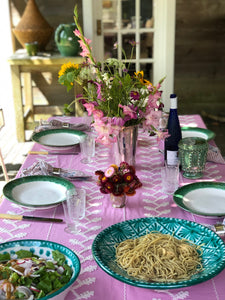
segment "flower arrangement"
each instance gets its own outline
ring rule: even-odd
[[[97,184],[100,186],[100,192],[104,194],[112,194],[115,196],[120,196],[124,194],[131,196],[135,194],[136,193],[136,189],[141,187],[142,185],[136,174],[135,169],[134,167],[125,162],[121,162],[119,166],[119,168],[117,165],[113,164],[109,166],[105,172],[98,170],[94,174],[98,176],[98,180]]]
[[[78,37],[82,52],[79,54],[86,59],[83,63],[79,64],[66,63],[60,68],[58,82],[67,87],[67,92],[71,89],[75,82],[82,86],[83,94],[78,96],[75,101],[79,101],[84,107],[90,116],[92,115],[94,121],[92,125],[98,133],[97,142],[107,145],[116,141],[116,137],[123,126],[125,127],[140,124],[142,124],[144,130],[146,130],[157,133],[159,138],[164,138],[165,132],[160,132],[157,130],[163,106],[161,102],[161,97],[162,91],[160,90],[163,79],[155,86],[149,81],[144,78],[144,72],[140,71],[130,74],[129,70],[130,64],[126,59],[126,55],[123,49],[122,50],[124,57],[124,62],[114,58],[109,58],[101,63],[96,61],[92,53],[91,40],[87,39],[83,34],[82,29],[78,21],[78,16],[77,7],[74,8],[74,18],[77,28],[73,33]],[[128,61],[132,61],[133,50],[136,45],[135,41],[130,41],[131,53],[131,57]],[[69,111],[73,102],[65,106],[65,110]],[[116,42],[115,48],[120,47]]]

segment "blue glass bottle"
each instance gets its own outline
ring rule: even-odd
[[[176,94],[171,94],[170,97],[170,111],[168,121],[167,130],[168,128],[169,137],[165,139],[164,155],[165,161],[166,161],[168,165],[176,165],[178,162],[178,144],[182,137],[181,133],[181,129],[177,111],[177,98]]]

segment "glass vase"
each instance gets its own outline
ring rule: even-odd
[[[118,165],[122,162],[126,162],[130,165],[135,165],[135,160],[137,143],[138,133],[138,125],[134,125],[136,126],[123,127],[117,136],[117,140],[114,144],[114,163]]]
[[[113,207],[116,208],[121,208],[125,206],[126,200],[126,194],[123,194],[119,196],[116,196],[112,194],[110,194],[110,200],[112,204]]]

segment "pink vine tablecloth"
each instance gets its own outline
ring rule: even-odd
[[[144,217],[172,217],[185,219],[204,224],[215,224],[220,218],[204,218],[185,211],[176,206],[171,197],[161,192],[161,181],[160,170],[163,163],[163,156],[159,151],[156,137],[151,137],[139,130],[136,160],[136,171],[138,176],[143,184],[142,188],[138,189],[135,196],[129,197],[125,207],[120,209],[113,208],[109,200],[109,196],[101,194],[94,180],[92,181],[73,182],[75,186],[84,188],[87,194],[86,215],[81,222],[81,233],[74,235],[64,232],[65,224],[44,223],[10,220],[0,220],[0,243],[18,239],[40,239],[58,242],[72,249],[79,257],[81,264],[81,271],[79,277],[72,286],[65,299],[70,300],[87,299],[94,300],[138,300],[142,299],[153,300],[225,300],[224,292],[225,270],[212,279],[194,286],[168,290],[152,290],[130,286],[111,277],[100,268],[93,258],[91,249],[93,241],[97,234],[110,225],[126,220]],[[18,174],[18,177],[22,169],[27,168],[35,162],[42,160],[56,167],[81,170],[92,174],[95,180],[94,171],[98,169],[104,170],[109,166],[111,156],[105,156],[101,147],[97,145],[95,162],[90,165],[85,165],[80,162],[80,155],[28,155]],[[5,199],[0,206],[1,213],[64,218],[62,205],[49,209],[39,211],[21,207]],[[207,161],[203,178],[198,179],[202,181],[225,181],[225,166]],[[181,126],[192,126],[205,128],[205,124],[199,115],[186,115],[180,117]],[[60,117],[60,121],[75,123],[80,122],[80,118]],[[180,186],[197,181],[197,180],[188,180],[180,176]],[[32,150],[46,150],[42,145],[35,144]]]

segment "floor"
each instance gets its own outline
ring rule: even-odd
[[[21,165],[24,161],[26,159],[26,155],[33,145],[33,142],[18,143],[17,141],[16,134],[14,129],[11,125],[6,122],[6,126],[2,128],[0,132],[0,145],[2,154],[9,178],[10,180],[14,178],[16,175]],[[3,187],[6,183],[5,179],[3,175],[2,169],[0,166],[0,195],[1,197]]]

